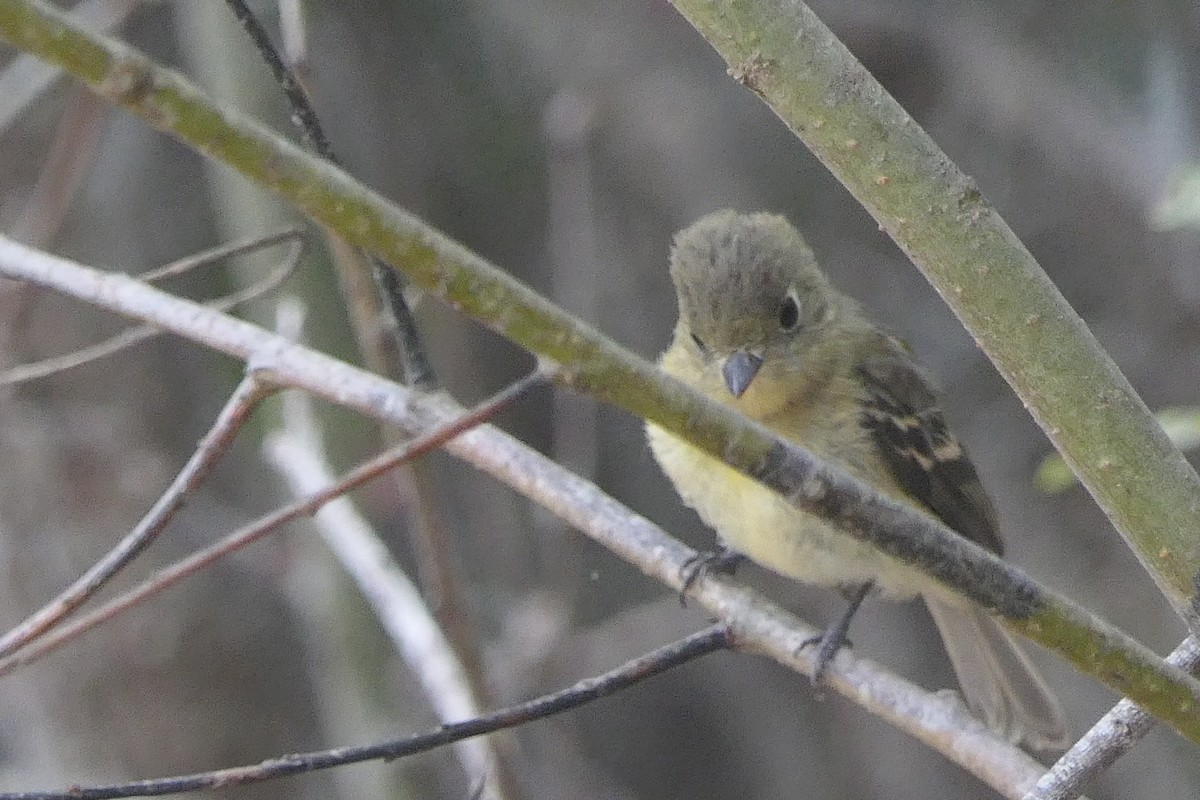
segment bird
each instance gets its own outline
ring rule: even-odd
[[[671,343],[658,362],[662,370],[892,497],[931,514],[960,535],[1000,556],[1003,551],[997,514],[968,455],[948,427],[930,378],[902,341],[873,322],[858,302],[833,287],[800,233],[781,215],[724,210],[705,216],[675,235],[669,261],[679,312]],[[1064,749],[1068,729],[1059,703],[1020,646],[995,618],[914,567],[887,555],[814,515],[798,509],[767,488],[655,424],[646,423],[651,452],[682,498],[716,534],[723,551],[804,583],[837,588],[851,601],[848,613],[822,638],[815,679],[843,641],[851,614],[869,593],[900,601],[921,596],[937,626],[969,708],[1000,736],[1042,752]]]

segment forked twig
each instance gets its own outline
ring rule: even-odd
[[[432,451],[464,432],[479,425],[513,403],[526,392],[549,381],[549,372],[539,370],[514,383],[473,409],[359,466],[333,485],[275,511],[225,537],[214,544],[158,572],[149,580],[74,622],[63,626],[20,652],[0,657],[0,676],[38,660],[75,638],[167,589],[233,552],[254,542],[288,522],[313,514],[324,505],[397,465]]]
[[[0,657],[9,656],[58,624],[91,597],[158,537],[182,507],[188,494],[204,480],[227,449],[259,402],[275,390],[273,385],[262,380],[251,370],[234,391],[210,430],[200,442],[192,456],[168,488],[138,525],[111,550],[72,584],[51,601],[0,638]]]
[[[266,277],[235,292],[208,301],[204,304],[219,311],[228,311],[244,303],[264,296],[279,286],[293,273],[305,250],[304,232],[293,229],[235,244],[218,247],[135,276],[142,280],[152,282],[179,275],[217,260],[272,246],[289,240],[295,242],[295,246]],[[117,353],[129,347],[163,333],[163,329],[150,325],[138,325],[127,329],[105,340],[69,353],[23,364],[0,372],[0,388],[43,378]]]

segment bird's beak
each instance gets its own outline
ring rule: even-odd
[[[763,362],[762,357],[745,350],[737,350],[724,361],[722,372],[726,386],[732,395],[736,398],[740,397],[747,389],[757,373]]]

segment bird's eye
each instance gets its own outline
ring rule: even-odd
[[[800,310],[798,302],[794,295],[789,293],[782,302],[779,311],[779,322],[783,331],[790,333],[795,331],[799,328],[800,320]]]
[[[691,333],[691,338],[693,342],[700,351],[706,351],[707,348],[701,338],[694,333]]]

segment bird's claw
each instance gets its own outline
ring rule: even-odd
[[[710,573],[732,575],[736,569],[746,557],[739,553],[725,546],[721,546],[714,550],[699,552],[687,559],[680,569],[680,574],[682,581],[680,592],[680,604],[686,606],[686,596],[697,579],[706,574]]]
[[[830,626],[823,633],[804,639],[796,649],[797,654],[809,647],[816,646],[817,650],[814,659],[814,666],[809,676],[810,681],[814,688],[819,688],[829,665],[842,647],[852,647],[852,643],[845,635],[845,630],[839,630],[840,626],[835,624]]]

